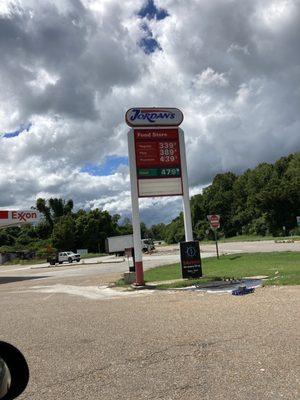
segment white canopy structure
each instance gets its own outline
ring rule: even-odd
[[[32,224],[40,222],[42,216],[41,213],[35,210],[1,210],[0,208],[0,229],[9,227],[14,226],[18,226],[24,224],[32,223]]]

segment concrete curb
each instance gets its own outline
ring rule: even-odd
[[[107,264],[111,264],[122,263],[126,261],[124,260],[118,260],[114,261],[103,261],[91,262],[75,263],[70,263],[60,264],[50,265],[39,267],[32,267],[29,269],[42,269],[57,268],[75,266],[85,266],[92,265]]]

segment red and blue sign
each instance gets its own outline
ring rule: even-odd
[[[126,123],[130,126],[134,127],[143,126],[178,126],[182,123],[183,119],[183,113],[179,109],[175,108],[130,108],[126,113],[125,117]]]

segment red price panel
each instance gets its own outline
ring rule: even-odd
[[[164,129],[151,128],[143,130],[139,129],[135,129],[135,139],[136,163],[138,168],[156,168],[170,166],[180,168],[180,155],[179,144],[178,129]]]
[[[134,135],[136,162],[138,185],[138,197],[172,196],[182,195],[183,191],[182,187],[180,149],[179,140],[179,132],[178,128],[149,128],[134,128]]]

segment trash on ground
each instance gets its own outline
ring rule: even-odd
[[[240,286],[236,289],[232,291],[232,295],[236,295],[239,296],[249,294],[254,292],[256,290],[252,287],[248,287],[245,285],[241,285],[243,286]]]

